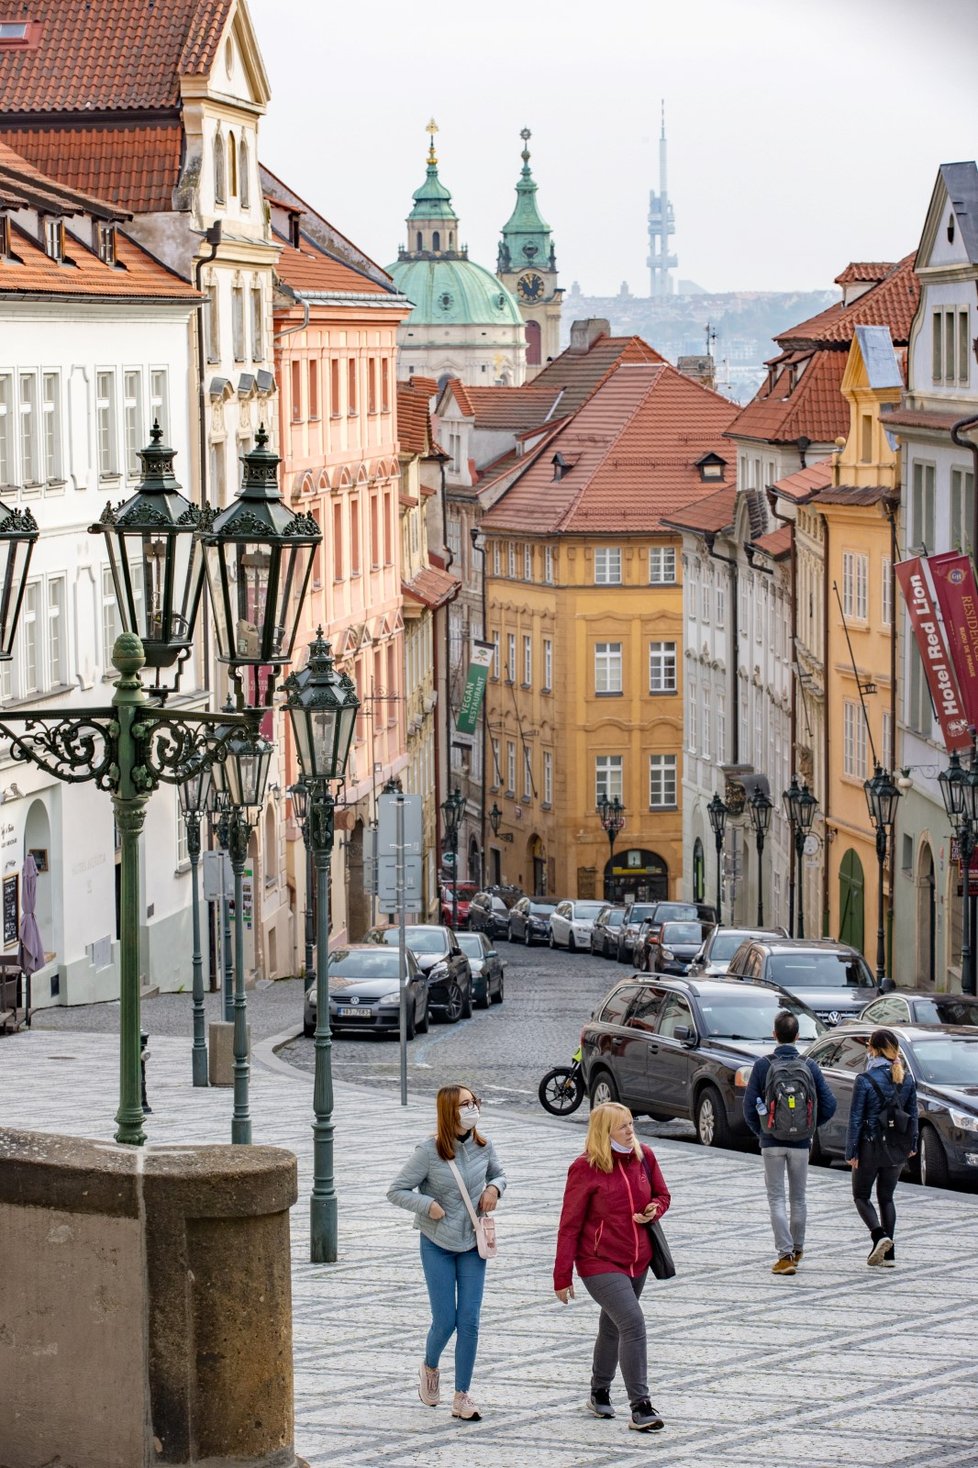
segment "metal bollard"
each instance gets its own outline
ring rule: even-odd
[[[143,1114],[152,1114],[152,1108],[148,1105],[146,1086],[146,1062],[151,1053],[146,1049],[149,1037],[147,1032],[140,1030],[140,1059],[141,1081],[141,1106]]]

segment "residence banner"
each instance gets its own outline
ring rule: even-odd
[[[945,639],[958,680],[967,717],[972,727],[978,726],[978,588],[970,558],[962,553],[952,552],[928,557],[927,564],[943,619]]]
[[[946,646],[943,632],[922,559],[914,557],[895,565],[894,571],[905,600],[915,641],[921,657],[927,682],[947,751],[970,747],[969,718],[964,708],[957,677]]]
[[[475,640],[465,686],[455,723],[456,733],[471,736],[475,734],[485,692],[488,675],[494,652],[494,644]]]

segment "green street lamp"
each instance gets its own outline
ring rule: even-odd
[[[457,901],[458,867],[458,846],[459,828],[464,807],[464,798],[457,786],[441,804],[445,833],[451,855],[452,879],[452,928],[457,929],[458,922]]]
[[[748,802],[749,815],[755,834],[755,841],[758,859],[757,890],[757,925],[762,928],[764,924],[763,905],[763,853],[766,835],[769,829],[773,804],[765,792],[758,785]]]
[[[208,1059],[205,1035],[205,1017],[200,922],[199,865],[201,850],[201,819],[208,807],[211,782],[211,768],[202,764],[189,773],[178,787],[180,807],[186,830],[188,855],[191,867],[192,893],[192,927],[193,941],[192,964],[193,1020],[192,1075],[194,1087],[206,1087],[208,1083]]]
[[[717,902],[716,909],[718,922],[722,921],[722,862],[726,820],[730,810],[717,792],[707,807],[707,812],[714,835],[717,861]]]
[[[334,799],[330,784],[343,781],[360,705],[353,679],[336,669],[321,627],[310,647],[306,669],[285,679],[286,709],[289,715],[303,781],[309,793],[308,824],[317,877],[316,1023],[314,1045],[313,1185],[310,1201],[310,1257],[312,1263],[336,1262],[338,1245],[338,1212],[334,1164],[333,1090],[328,972],[330,868],[334,834]]]
[[[494,835],[498,836],[502,819],[502,812],[495,800],[489,812],[489,822]]]
[[[976,993],[975,974],[975,963],[978,956],[978,934],[972,931],[971,916],[970,880],[971,863],[978,835],[978,771],[973,748],[970,770],[964,770],[957,751],[952,752],[948,767],[939,774],[938,780],[949,821],[955,832],[963,875],[962,896],[962,937],[961,956],[962,992],[972,994]]]
[[[604,897],[606,901],[613,900],[614,879],[613,870],[613,858],[615,842],[625,822],[625,807],[617,795],[611,801],[604,793],[598,805],[598,812],[601,823],[609,839],[609,867],[612,873],[605,883]]]
[[[877,762],[873,778],[863,782],[870,819],[876,831],[876,850],[878,862],[878,915],[876,969],[877,984],[882,984],[885,968],[884,878],[887,850],[887,830],[893,826],[900,792],[889,774]]]
[[[304,847],[306,863],[304,917],[305,957],[305,973],[304,986],[307,991],[315,980],[313,961],[314,940],[312,895],[313,883],[312,854],[310,842],[309,815],[309,790],[302,776],[289,789],[294,817],[299,825]]]
[[[208,798],[208,823],[212,845],[215,841],[223,854],[229,853],[231,811],[230,798],[224,783],[222,766],[218,763],[212,767],[212,780]],[[222,864],[221,901],[221,935],[222,977],[221,982],[223,1019],[229,1023],[233,1020],[233,977],[229,896],[226,888],[225,869]]]
[[[793,875],[789,887],[789,933],[800,938],[804,938],[804,883],[802,861],[806,839],[811,830],[818,804],[807,783],[799,785],[797,776],[793,774],[788,790],[784,791],[782,797],[786,815],[793,833],[794,853]],[[794,922],[794,898],[796,881],[798,890],[798,929],[796,934]]]

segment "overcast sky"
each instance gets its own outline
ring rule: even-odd
[[[263,161],[382,265],[394,260],[413,192],[423,180],[428,116],[436,116],[441,177],[450,190],[472,258],[494,270],[499,231],[513,205],[523,126],[528,126],[541,211],[554,230],[562,285],[578,279],[585,294],[611,294],[626,280],[634,294],[648,294],[646,219],[649,188],[658,188],[659,102],[665,98],[669,146],[669,192],[675,206],[678,274],[711,290],[825,288],[850,259],[896,259],[915,248],[939,163],[978,157],[978,0],[672,0],[534,0],[519,7],[376,0],[358,6],[326,0],[248,0],[274,95],[262,128]]]

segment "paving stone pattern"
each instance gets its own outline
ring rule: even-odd
[[[809,1183],[809,1232],[804,1265],[793,1279],[770,1275],[773,1253],[759,1160],[656,1139],[656,1150],[675,1201],[666,1221],[679,1276],[647,1290],[653,1400],[667,1422],[663,1434],[630,1433],[620,1385],[613,1394],[620,1416],[600,1423],[584,1411],[597,1310],[584,1292],[567,1308],[554,1300],[551,1277],[554,1237],[566,1167],[581,1144],[581,1129],[544,1116],[493,1108],[489,1121],[511,1183],[499,1215],[501,1255],[490,1266],[474,1393],[486,1416],[479,1425],[452,1422],[449,1395],[436,1411],[421,1406],[415,1386],[427,1317],[416,1232],[383,1198],[393,1172],[431,1125],[431,1102],[423,1098],[402,1110],[390,1093],[339,1082],[336,1106],[341,1259],[334,1267],[307,1264],[311,1141],[311,1079],[274,1060],[268,1044],[257,1047],[252,1090],[255,1140],[289,1147],[300,1156],[300,1200],[293,1212],[297,1448],[315,1468],[383,1464],[449,1468],[634,1468],[655,1460],[675,1468],[958,1468],[978,1464],[978,1410],[973,1389],[978,1290],[973,1263],[978,1203],[973,1195],[900,1187],[897,1270],[866,1268],[867,1238],[852,1207],[846,1174],[813,1169]],[[110,1138],[117,1091],[118,1046],[113,1036],[35,1031],[0,1041],[0,1116],[4,1125]],[[151,1142],[223,1142],[230,1137],[231,1092],[193,1090],[187,1041],[156,1037],[151,1068]],[[451,1388],[451,1354],[442,1361]]]

